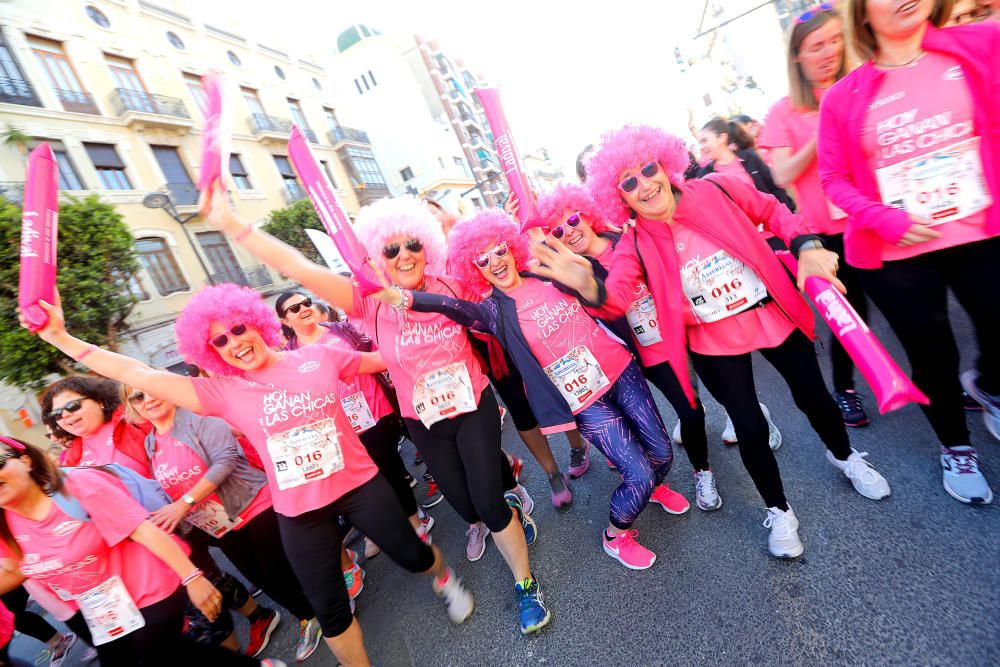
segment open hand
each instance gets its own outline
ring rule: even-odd
[[[592,302],[597,295],[597,285],[592,266],[588,259],[571,251],[560,241],[548,236],[543,243],[533,243],[530,248],[533,258],[529,265],[530,270],[541,277],[556,281],[576,291]]]
[[[175,501],[153,512],[150,517],[150,521],[165,532],[170,533],[174,533],[178,524],[182,521],[191,508],[183,501]]]

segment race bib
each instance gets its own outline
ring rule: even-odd
[[[979,136],[968,139],[903,162],[875,170],[883,204],[904,210],[909,214],[932,221],[932,226],[964,218],[983,210],[993,203],[985,185],[979,147]]]
[[[267,444],[273,467],[276,481],[280,490],[296,487],[314,480],[325,478],[344,468],[343,455],[339,443],[335,424],[332,417],[324,420],[299,427],[268,437]]]
[[[75,597],[81,612],[92,635],[92,644],[96,646],[110,642],[145,626],[145,620],[120,578],[116,574],[101,584]]]
[[[643,346],[648,346],[662,341],[658,323],[656,306],[651,294],[646,294],[645,296],[633,302],[626,313],[627,320],[638,343]]]
[[[580,345],[559,359],[544,368],[547,375],[552,382],[560,391],[573,413],[585,406],[586,402],[598,391],[611,383],[593,355],[587,347]]]
[[[376,423],[370,408],[362,392],[360,391],[341,399],[341,405],[355,433],[361,433],[373,427]]]
[[[185,520],[191,524],[216,538],[220,538],[234,528],[242,523],[242,518],[238,517],[235,521],[231,520],[222,505],[215,500],[207,499],[197,505],[186,515]]]
[[[412,403],[414,409],[424,426],[428,428],[439,421],[459,415],[475,411],[477,407],[469,371],[463,362],[456,362],[424,374],[417,378],[414,388]]]
[[[689,262],[681,271],[683,288],[696,316],[703,322],[710,323],[735,315],[752,307],[768,296],[766,287],[754,272],[724,250],[721,250],[698,262]]]

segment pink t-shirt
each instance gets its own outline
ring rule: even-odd
[[[878,181],[881,195],[891,205],[904,200],[897,182],[911,182],[912,197],[948,209],[952,203],[964,200],[979,189],[986,192],[982,179],[977,137],[973,126],[972,99],[958,60],[944,54],[929,51],[911,65],[884,71],[879,91],[865,118],[862,134],[862,146]],[[883,245],[881,259],[887,261],[905,259],[936,250],[983,240],[990,236],[985,229],[985,208],[965,217],[940,223],[933,228],[943,234],[941,238],[905,247],[887,243]],[[935,178],[926,178],[934,172],[941,174]],[[969,167],[976,164],[977,174]],[[905,172],[910,178],[900,178]]]
[[[342,397],[361,393],[375,422],[379,421],[382,417],[392,414],[394,409],[387,397],[384,389],[373,374],[363,374],[357,376],[353,382],[343,384],[341,391]],[[343,338],[337,335],[329,329],[325,329],[319,343],[346,351],[352,351],[353,347]],[[359,432],[364,432],[365,429],[355,429]]]
[[[344,351],[323,345],[310,345],[297,350],[282,352],[280,360],[269,368],[240,376],[192,379],[204,414],[220,417],[244,434],[259,454],[269,483],[275,512],[293,517],[325,506],[373,478],[377,469],[349,423],[341,407],[337,381],[352,382],[361,362],[360,353]]]
[[[149,471],[142,463],[136,461],[114,446],[113,438],[114,426],[114,421],[110,420],[104,423],[94,435],[82,438],[82,448],[79,466],[95,466],[113,463],[124,465],[145,477],[149,476]]]
[[[477,405],[482,391],[487,387],[488,381],[472,348],[465,328],[440,314],[409,311],[402,313],[370,297],[364,297],[355,289],[352,312],[348,316],[362,321],[365,330],[381,352],[397,392],[402,417],[420,419],[413,404],[414,390],[418,378],[452,364],[463,364],[468,374]],[[478,302],[482,298],[451,279],[428,277],[426,292]]]
[[[191,447],[177,440],[168,434],[156,434],[156,447],[152,460],[152,471],[154,476],[172,500],[177,500],[192,489],[208,470],[209,466],[206,461],[200,458]],[[271,506],[269,489],[265,486],[239,516],[243,521],[235,526],[233,530],[238,530],[245,526],[247,522]],[[217,494],[213,492],[202,501],[213,501],[222,504]]]
[[[68,472],[66,484],[68,492],[77,499],[91,517],[90,521],[78,521],[62,511],[54,501],[46,517],[37,522],[7,510],[5,515],[12,534],[23,554],[18,567],[25,576],[51,588],[56,587],[71,595],[80,595],[103,583],[113,576],[118,575],[138,607],[143,608],[165,599],[176,590],[180,583],[178,576],[162,561],[142,545],[128,538],[148,516],[148,511],[135,500],[112,474],[96,470],[80,470]],[[11,557],[5,546],[0,545],[0,552]],[[75,601],[68,601],[69,605],[78,608]]]
[[[604,269],[610,271],[611,266],[614,254],[614,244],[609,241],[609,242],[604,251],[594,257]]]
[[[578,299],[566,295],[547,282],[532,278],[526,278],[519,287],[506,293],[515,303],[521,329],[534,356],[544,368],[549,367],[581,346],[588,350],[609,383],[580,400],[581,405],[573,410],[575,414],[587,408],[599,399],[618,378],[632,360],[631,355],[621,344],[611,339],[605,330],[600,327],[584,309]],[[555,379],[549,376],[558,387]]]
[[[788,147],[793,154],[798,151],[818,134],[819,111],[794,108],[789,98],[785,97],[774,105],[770,111],[760,141],[761,145],[771,148]],[[807,224],[806,232],[823,234],[839,234],[844,233],[846,214],[830,205],[823,192],[817,161],[815,157],[794,182],[795,196]],[[815,93],[819,99],[824,91],[817,89]]]
[[[724,166],[721,162],[716,161],[713,168],[716,173],[736,177],[752,187],[756,187],[750,174],[745,170],[741,158],[737,157],[732,161]]]
[[[739,311],[740,307],[760,300],[761,295],[766,296],[766,289],[752,270],[724,251],[716,244],[683,224],[675,224],[671,229],[677,250],[682,283],[689,309],[686,315],[687,332],[689,348],[696,353],[713,356],[740,355],[759,349],[777,347],[795,330],[795,326],[773,301],[760,306]],[[728,310],[736,310],[735,314],[721,316]],[[720,317],[711,321],[704,321],[703,317]]]

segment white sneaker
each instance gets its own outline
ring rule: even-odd
[[[785,511],[773,507],[768,509],[768,515],[763,523],[764,527],[770,529],[768,544],[769,551],[775,558],[796,558],[805,551],[798,534],[799,523],[792,509]]]
[[[738,444],[738,440],[733,423],[727,412],[725,426],[721,437],[722,437],[723,444],[731,446]]]
[[[780,431],[771,419],[769,410],[765,404],[759,403],[761,409],[767,422],[769,431],[769,445],[771,450],[775,451],[781,447],[783,440],[782,435]]]
[[[828,461],[843,472],[846,477],[851,481],[856,491],[864,497],[875,500],[879,500],[889,495],[891,491],[888,483],[882,475],[875,470],[871,463],[864,459],[868,456],[868,452],[860,453],[852,448],[851,453],[846,461],[840,461],[827,449],[826,456]]]
[[[529,515],[533,512],[534,506],[533,500],[524,487],[519,483],[512,491],[520,498],[522,507],[524,513]]]
[[[714,475],[710,470],[699,471],[694,472],[696,483],[696,503],[699,508],[704,511],[710,511],[719,509],[722,505],[722,500],[717,491]]]
[[[449,618],[453,623],[458,624],[463,623],[474,611],[474,597],[462,584],[456,573],[449,566],[447,570],[448,580],[443,586],[439,587],[435,580],[432,584],[435,594],[445,601]]]
[[[678,445],[682,445],[681,430],[681,425],[679,421],[676,423],[672,433],[672,440]]]

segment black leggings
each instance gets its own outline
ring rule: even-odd
[[[863,289],[861,271],[847,264],[845,260],[843,234],[822,235],[826,248],[838,254],[840,258],[840,262],[837,276],[847,289],[847,299],[863,321],[868,321],[868,302]],[[854,389],[854,374],[855,364],[835,335],[831,333],[829,340],[830,357],[834,390],[838,392]]]
[[[705,411],[700,399],[696,397],[696,406],[692,408],[676,376],[668,362],[663,362],[652,366],[645,367],[643,371],[647,379],[658,388],[677,413],[680,423],[681,437],[683,445],[693,469],[697,471],[707,470],[709,466],[705,416]]]
[[[691,352],[691,357],[698,375],[706,387],[725,408],[733,422],[743,462],[767,506],[787,509],[778,466],[769,445],[769,427],[759,404],[754,380],[751,354],[724,356],[709,356]],[[834,400],[825,387],[813,344],[801,331],[795,330],[779,347],[759,349],[760,354],[779,372],[789,387],[796,405],[805,415],[828,449],[841,461],[850,456],[850,444],[841,414]]]
[[[489,377],[497,393],[508,410],[515,425],[517,431],[530,431],[538,426],[538,422],[527,399],[522,377],[512,363],[508,367],[508,373],[503,377],[498,379],[490,372]]]
[[[335,637],[344,633],[351,625],[353,618],[340,564],[341,539],[338,516],[342,515],[362,533],[370,538],[396,563],[410,572],[425,572],[433,567],[435,559],[434,551],[418,537],[388,483],[379,473],[372,479],[324,507],[295,516],[277,515],[283,545],[297,577],[320,623],[325,637]]]
[[[494,533],[504,530],[512,519],[512,513],[504,498],[505,483],[503,469],[498,405],[492,391],[487,389],[482,392],[476,411],[440,421],[427,428],[417,419],[405,418],[411,439],[423,455],[429,471],[433,476],[445,498],[466,523],[470,524],[482,521]]]
[[[58,630],[48,623],[44,618],[37,614],[26,610],[29,599],[29,595],[22,585],[1,595],[0,599],[9,611],[14,614],[15,631],[34,638],[41,642],[46,643],[53,639],[58,634]]]
[[[404,432],[404,427],[398,415],[394,413],[383,417],[372,427],[358,436],[382,475],[389,483],[408,517],[417,513],[417,505],[407,477],[408,473],[397,449],[399,438]]]
[[[1000,394],[1000,310],[997,306],[994,292],[1000,281],[1000,237],[935,251],[908,259],[886,262],[881,269],[861,270],[864,289],[883,314],[902,344],[912,367],[912,380],[930,398],[930,405],[920,406],[943,446],[968,445],[970,440],[961,398],[961,386],[959,380],[959,352],[949,319],[947,292],[949,287],[969,315],[975,328],[979,351],[977,366],[980,376],[979,387],[990,394]]]

